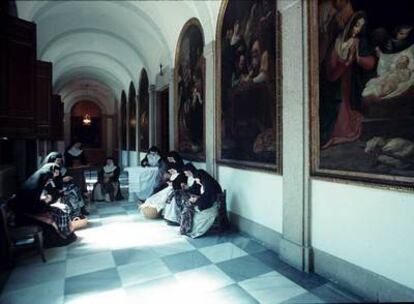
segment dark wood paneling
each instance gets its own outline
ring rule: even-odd
[[[36,24],[8,16],[2,18],[0,31],[1,49],[1,93],[2,100],[0,103],[0,136],[27,138],[36,136],[35,119],[35,81],[36,59]]]
[[[64,106],[60,95],[53,95],[52,103],[52,107],[51,111],[52,115],[51,120],[52,121],[51,126],[51,139],[54,140],[63,140],[63,128],[64,110]]]
[[[53,115],[52,110],[52,63],[49,62],[37,61],[36,66],[36,115],[37,135],[39,138],[46,139],[50,137],[52,132],[52,119]]]

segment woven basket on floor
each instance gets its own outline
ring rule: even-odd
[[[147,218],[151,219],[155,219],[159,217],[159,213],[156,208],[151,207],[147,206],[148,207],[141,207],[140,209],[143,215]]]
[[[86,217],[82,219],[79,217],[75,217],[72,221],[72,225],[74,230],[78,230],[84,228],[88,225],[88,221]]]

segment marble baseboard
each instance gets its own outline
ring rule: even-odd
[[[279,253],[279,247],[281,238],[282,240],[282,235],[278,232],[271,229],[232,212],[229,212],[229,218],[231,225],[246,234],[261,242],[268,248],[272,250],[277,253]]]
[[[408,287],[398,283],[378,274],[336,257],[325,252],[314,248],[313,250],[314,258],[314,272],[342,286],[348,290],[362,297],[367,301],[372,302],[414,302],[414,290]]]

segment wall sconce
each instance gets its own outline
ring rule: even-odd
[[[160,66],[160,75],[163,76],[163,74],[162,67],[163,67],[161,63]]]
[[[91,124],[91,118],[89,114],[85,114],[85,115],[82,121],[84,126],[90,126]]]

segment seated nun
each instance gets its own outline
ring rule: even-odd
[[[189,199],[184,204],[180,220],[180,233],[185,234],[193,238],[199,237],[207,232],[212,226],[218,214],[218,204],[216,203],[218,195],[223,192],[218,182],[205,171],[203,170],[197,170],[194,176],[194,184],[189,190]]]
[[[101,201],[105,200],[108,202],[112,202],[115,200],[122,200],[123,198],[121,194],[120,187],[119,179],[120,173],[120,169],[114,162],[114,157],[107,157],[105,165],[99,170],[98,175],[98,182],[94,186],[92,194],[93,200],[97,201]]]
[[[60,167],[60,174],[63,184],[63,188],[65,195],[65,200],[71,209],[71,214],[72,218],[89,214],[86,207],[85,201],[82,195],[82,192],[79,186],[72,177],[68,175],[69,171],[65,168],[62,154],[55,152],[50,152],[43,162],[46,166],[46,164],[52,164],[56,165]]]
[[[62,179],[59,166],[54,165],[51,169],[50,177],[44,186],[40,197],[40,201],[38,207],[39,213],[47,213],[51,218],[53,220],[52,225],[57,231],[60,236],[65,239],[70,236],[73,232],[73,228],[71,220],[71,212],[70,208],[64,201],[64,193]]]
[[[154,194],[147,199],[140,207],[141,210],[145,216],[150,217],[158,217],[159,215],[165,207],[169,196],[176,190],[181,189],[181,184],[186,182],[186,178],[184,174],[179,172],[177,167],[174,163],[169,166],[168,172],[170,176],[169,180],[167,182],[167,186],[163,189]]]
[[[157,185],[154,189],[154,193],[155,193],[163,189],[168,186],[167,182],[169,179],[171,175],[169,174],[168,169],[172,165],[174,165],[180,173],[184,165],[183,161],[180,155],[175,151],[171,151],[169,152],[168,152],[165,158],[163,158],[159,167],[159,181]]]
[[[181,188],[174,191],[172,195],[169,196],[166,206],[164,210],[164,219],[170,224],[179,224],[181,220],[181,214],[185,205],[185,201],[189,199],[189,195],[188,190],[193,186],[194,182],[194,175],[197,170],[191,163],[186,163],[188,164],[184,165],[182,170],[184,174],[187,179],[187,183],[181,183]]]
[[[165,182],[169,179],[169,175],[167,173],[167,165],[158,147],[152,145],[149,149],[145,157],[141,162],[141,167],[157,167],[158,171],[157,176],[154,183],[151,184],[152,188],[150,193],[153,194],[161,190],[166,187]],[[147,187],[147,185],[142,185],[143,189]]]
[[[162,159],[160,151],[156,146],[151,146],[153,147],[150,147],[145,157],[142,159],[141,164],[142,167],[157,167],[159,166]]]

